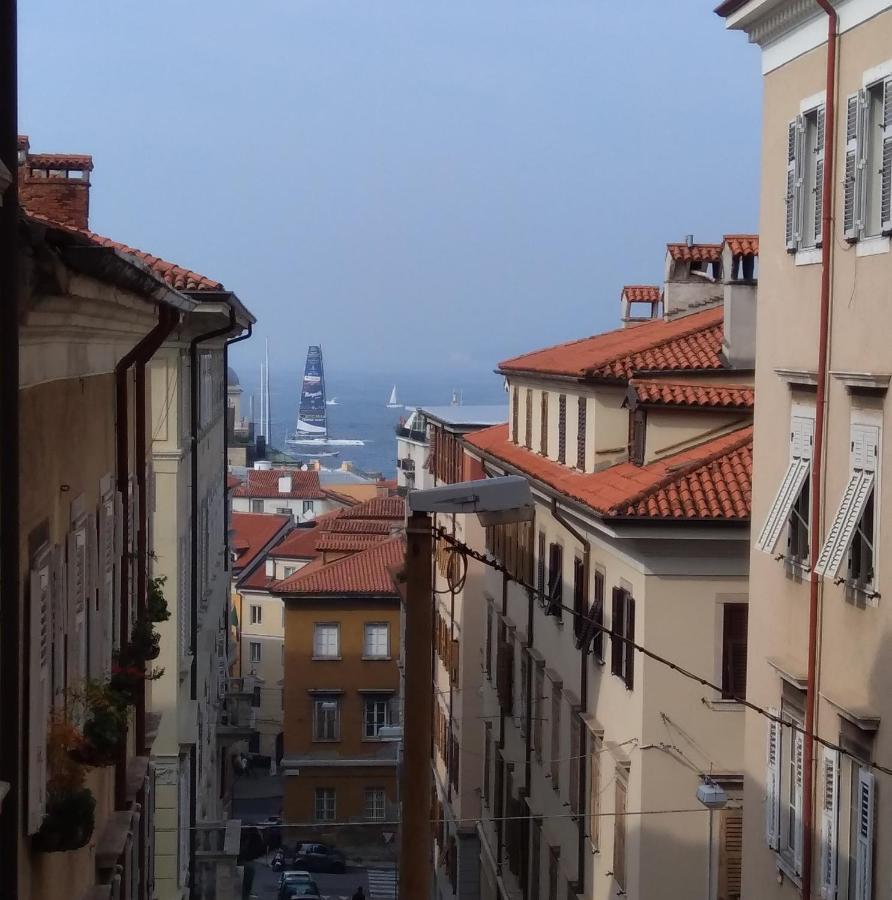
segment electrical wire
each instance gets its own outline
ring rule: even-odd
[[[560,609],[593,626],[614,641],[622,642],[629,648],[658,663],[667,667],[681,676],[724,695],[726,693],[721,686],[636,642],[630,638],[608,627],[601,622],[560,602],[514,575],[502,563],[486,554],[477,551],[448,534],[443,528],[432,527],[432,533],[456,547],[459,551],[499,572],[506,578],[535,595],[545,609]],[[787,727],[826,748],[856,761],[862,766],[892,777],[892,768],[873,762],[866,762],[841,746],[819,736],[757,704],[735,695],[725,698],[738,703],[781,727]],[[703,697],[701,702],[708,702]],[[586,648],[583,652],[591,652]]]

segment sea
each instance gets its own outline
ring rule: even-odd
[[[449,405],[455,391],[463,405],[482,405],[505,404],[507,413],[507,399],[502,378],[492,372],[439,373],[435,372],[378,374],[365,372],[343,372],[325,367],[326,397],[337,402],[327,407],[329,436],[334,439],[352,439],[364,441],[362,446],[329,446],[324,451],[339,451],[336,457],[323,457],[320,461],[325,468],[338,469],[342,462],[348,462],[361,471],[393,478],[396,472],[396,426],[417,406]],[[272,446],[290,454],[307,452],[307,459],[319,457],[319,449],[312,447],[287,447],[284,440],[295,428],[303,370],[276,369],[272,363],[270,369],[270,426]],[[235,366],[242,388],[242,416],[249,416],[250,395],[254,396],[255,420],[259,422],[260,396],[259,389],[260,373],[253,374]],[[395,384],[400,408],[388,408],[387,403]]]

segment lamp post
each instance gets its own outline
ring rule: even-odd
[[[410,492],[407,498],[410,513],[407,529],[405,633],[403,643],[405,656],[403,750],[400,778],[401,815],[400,832],[400,895],[408,900],[428,900],[431,891],[432,849],[430,820],[433,687],[433,651],[432,514],[476,513],[484,526],[532,519],[533,505],[528,482],[520,476],[504,476]]]
[[[706,892],[706,900],[711,900],[712,896],[713,866],[713,818],[715,810],[724,808],[727,803],[727,795],[721,787],[706,776],[697,789],[696,796],[699,802],[709,810],[708,824],[709,831],[708,838],[707,894]]]

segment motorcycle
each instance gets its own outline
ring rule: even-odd
[[[271,867],[273,871],[281,871],[285,866],[285,854],[283,848],[278,848],[274,854],[271,863]]]

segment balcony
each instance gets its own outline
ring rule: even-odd
[[[257,680],[255,676],[250,676],[228,678],[221,710],[218,715],[216,731],[218,739],[226,744],[249,739],[256,730],[256,708],[253,704]]]
[[[395,434],[399,437],[415,441],[422,444],[427,444],[427,438],[426,429],[416,429],[407,427],[404,425],[398,425],[395,429]]]
[[[196,827],[195,872],[194,881],[195,896],[201,900],[238,900],[242,897],[243,870],[237,863],[240,848],[241,830],[241,820],[234,819],[221,822],[200,823]]]
[[[407,457],[397,460],[397,469],[407,473],[415,473],[415,460],[411,458]]]

